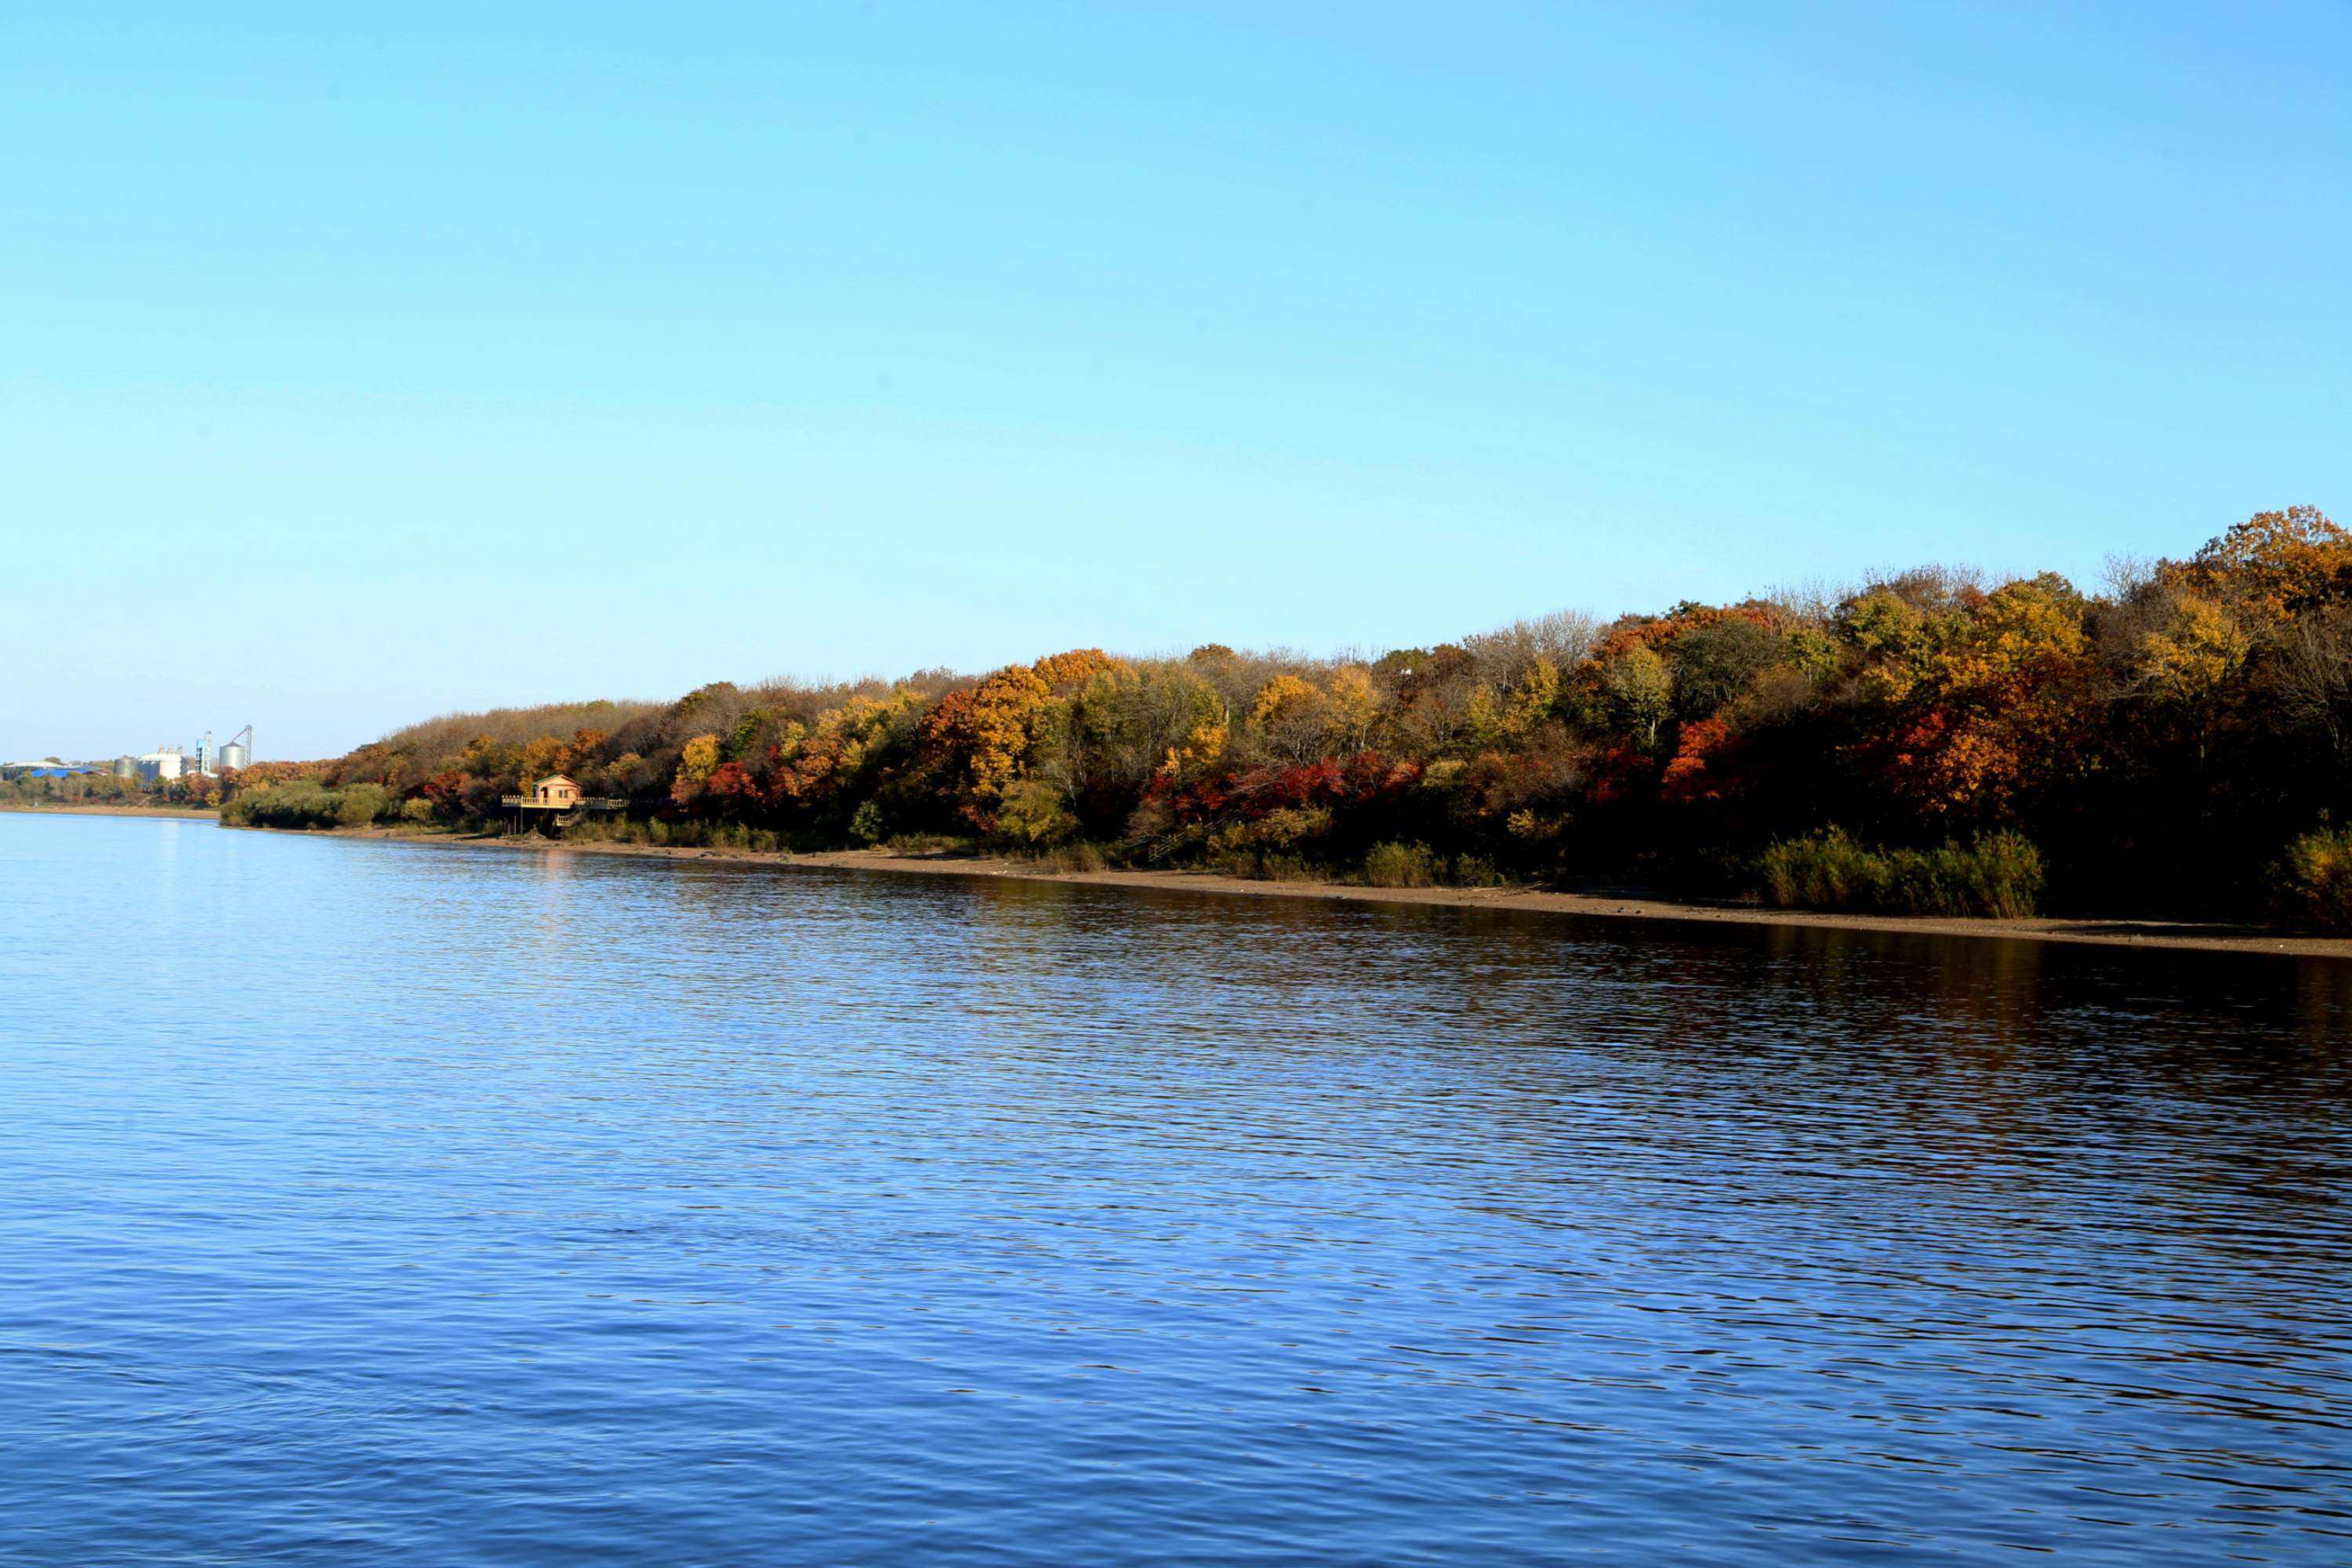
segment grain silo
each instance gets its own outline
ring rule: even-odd
[[[217,767],[224,771],[243,769],[250,765],[252,759],[253,731],[249,723],[220,748],[217,760]]]

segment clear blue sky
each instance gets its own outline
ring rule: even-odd
[[[2108,552],[2182,552],[2248,511],[2302,500],[2352,510],[2352,6],[2300,5],[1754,6],[920,5],[403,6],[365,21],[336,6],[14,6],[0,27],[0,753],[110,754],[256,721],[266,756],[328,754],[433,710],[591,695],[668,696],[710,679],[986,666],[1077,644],[1150,651],[1205,641],[1381,649],[1567,605],[1607,614],[1933,559],[2095,576]]]

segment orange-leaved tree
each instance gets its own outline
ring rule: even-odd
[[[2352,597],[2352,533],[2330,521],[2315,506],[2296,505],[2281,511],[2259,512],[2204,545],[2188,563],[2166,563],[2159,574],[2176,585],[2239,605],[2262,618],[2273,621],[2332,599]]]
[[[1891,743],[1890,782],[1929,816],[2003,820],[2030,789],[2074,762],[2091,721],[2090,662],[2083,598],[2063,578],[2048,574],[2006,584],[1975,605],[1945,645],[1926,655]]]
[[[1042,710],[1056,700],[1045,679],[1030,667],[1008,666],[973,687],[941,697],[923,717],[918,731],[918,757],[958,814],[984,831],[993,826],[995,805],[1021,774]]]

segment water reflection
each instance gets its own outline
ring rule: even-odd
[[[0,1056],[0,1516],[39,1562],[380,1554],[437,1562],[1599,1562],[1996,1561],[2032,1548],[2087,1563],[2342,1561],[2352,1342],[2340,1299],[2352,1244],[2346,977],[2327,965],[1798,931],[1621,924],[1509,913],[786,871],[724,863],[542,858],[190,831],[180,874],[268,888],[206,921],[168,921],[134,897],[161,855],[120,824],[0,826],[0,880],[22,918],[0,942],[12,1043]]]

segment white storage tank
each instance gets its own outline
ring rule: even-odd
[[[186,760],[182,749],[176,745],[166,744],[136,759],[138,776],[148,783],[170,782],[183,777]]]

